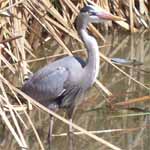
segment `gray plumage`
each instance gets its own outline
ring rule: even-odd
[[[80,64],[79,60],[72,56],[68,56],[47,65],[43,68],[38,71],[32,76],[31,76],[29,80],[27,80],[22,88],[22,92],[23,91],[30,96],[44,105],[50,108],[51,108],[51,103],[54,107],[54,103],[59,105],[57,106],[61,107],[73,107],[70,105],[74,105],[74,101],[76,96],[80,93],[84,93],[85,89],[82,84],[83,76],[82,78],[83,70],[83,64]]]

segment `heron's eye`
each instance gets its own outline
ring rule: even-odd
[[[92,16],[96,16],[96,12],[89,12],[89,15]]]

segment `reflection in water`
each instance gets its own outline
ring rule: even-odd
[[[107,130],[107,132],[97,134],[101,137],[115,145],[123,149],[130,150],[149,150],[150,144],[149,145],[150,135],[150,119],[148,115],[135,115],[129,116],[129,114],[138,114],[150,110],[149,106],[147,101],[140,103],[132,104],[132,109],[127,109],[118,107],[113,110],[106,106],[105,100],[107,100],[103,92],[99,91],[94,87],[86,94],[86,102],[79,107],[77,112],[74,117],[74,122],[84,128],[91,131],[98,131]],[[150,86],[150,66],[149,68],[150,60],[150,41],[148,32],[138,33],[131,36],[126,33],[116,32],[111,35],[106,35],[107,42],[112,45],[101,49],[101,51],[111,58],[114,57],[129,59],[132,60],[134,59],[138,61],[143,63],[143,65],[137,66],[127,65],[129,66],[120,65],[119,67],[129,74],[137,80],[143,83],[148,86]],[[148,95],[148,91],[144,88],[123,75],[118,71],[108,64],[101,59],[101,70],[100,79],[109,90],[114,94],[114,98],[112,99],[112,103],[115,103],[133,98],[141,97],[145,95]],[[34,109],[32,113],[31,117],[43,142],[46,149],[48,149],[47,140],[47,136],[49,121],[49,115],[38,110]],[[78,150],[94,150],[103,149],[107,150],[108,148],[98,143],[83,135],[75,135],[74,142],[74,147]],[[9,131],[0,123],[0,149],[5,150],[16,150],[20,149],[13,138]],[[41,57],[49,55],[57,55],[63,51],[57,44],[56,42],[52,41],[46,45],[45,51],[41,48],[42,50],[37,52],[36,56]],[[29,128],[25,130],[22,126],[27,143],[29,144],[30,150],[38,150],[39,146],[32,130],[29,124],[28,125]],[[67,136],[54,137],[52,149],[57,150],[67,150]],[[58,120],[55,120],[54,134],[58,134],[67,132],[67,125],[66,125]],[[66,36],[65,42],[72,50],[83,48],[73,40]],[[18,87],[19,83],[17,75],[10,75],[9,71],[5,70],[5,76]],[[34,71],[41,67],[50,60],[46,59],[44,61],[34,62],[30,64]],[[111,132],[110,133],[110,129],[119,129]],[[64,112],[62,110],[60,115],[64,116]],[[80,55],[84,56],[84,53],[80,54]]]

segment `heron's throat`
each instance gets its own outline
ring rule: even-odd
[[[79,33],[84,43],[88,53],[87,63],[85,67],[85,71],[87,78],[88,81],[87,82],[92,85],[95,81],[98,75],[99,71],[99,50],[97,42],[94,37],[93,37],[89,35],[86,29],[81,29]]]

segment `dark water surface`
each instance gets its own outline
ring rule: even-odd
[[[104,92],[100,90],[95,87],[93,87],[87,94],[85,98],[86,100],[78,109],[74,117],[74,123],[90,131],[94,131],[101,132],[96,134],[100,137],[117,146],[125,150],[150,150],[150,115],[148,114],[150,111],[150,104],[148,100],[137,103],[132,104],[128,107],[118,106],[113,106],[113,108],[108,107],[108,99]],[[150,87],[150,39],[149,32],[146,31],[144,32],[137,33],[131,36],[127,33],[116,32],[112,34],[105,35],[107,46],[103,48],[102,47],[100,51],[110,58],[114,57],[127,59],[142,63],[144,65],[127,65],[129,66],[119,65],[122,70],[126,72],[137,80],[144,84],[148,87]],[[113,93],[114,97],[110,99],[112,104],[120,102],[127,101],[134,98],[142,97],[149,94],[148,90],[140,85],[134,82],[107,63],[101,60],[100,81]],[[47,136],[49,121],[49,115],[35,108],[31,113],[31,118],[37,129],[46,149],[48,148],[47,141]],[[74,146],[76,150],[107,150],[111,149],[104,145],[99,143],[88,137],[84,135],[74,135]],[[10,132],[0,124],[0,149],[5,150],[16,150],[20,149],[13,138]],[[47,45],[35,54],[40,58],[49,55],[56,55],[62,53],[63,49],[58,46],[52,39]],[[29,127],[27,130],[23,129],[26,140],[30,147],[29,150],[39,150],[40,148],[37,141],[35,137],[32,129],[28,123]],[[54,136],[52,150],[68,150],[67,136]],[[67,132],[67,125],[58,120],[55,120],[54,129],[54,134],[56,135]],[[65,40],[66,44],[70,49],[74,50],[82,48],[77,42],[73,40],[66,36]],[[43,61],[39,61],[30,63],[33,71],[34,71],[41,67],[50,60],[46,59]],[[16,83],[17,77],[10,76],[15,84]],[[83,52],[81,53],[76,53],[81,56],[85,56]],[[66,114],[62,111],[60,113],[63,117]],[[51,62],[55,59],[50,59]]]

